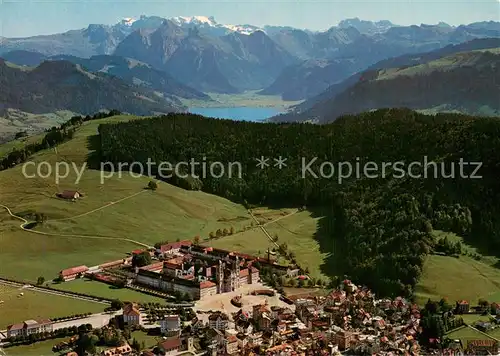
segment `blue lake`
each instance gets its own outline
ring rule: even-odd
[[[263,107],[238,107],[216,108],[195,108],[189,108],[190,113],[202,115],[208,117],[228,119],[243,121],[250,121],[254,122],[263,121],[266,119],[276,115],[280,113],[282,109],[277,108]]]

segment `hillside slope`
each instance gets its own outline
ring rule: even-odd
[[[500,122],[497,118],[473,117],[456,114],[426,115],[406,109],[385,109],[342,118],[328,125],[292,124],[265,124],[208,119],[193,115],[174,114],[149,120],[100,127],[100,161],[113,163],[143,161],[149,156],[153,161],[183,162],[192,157],[210,162],[240,162],[242,169],[241,175],[203,176],[201,166],[193,172],[200,177],[182,185],[191,189],[202,189],[237,201],[270,206],[305,206],[317,217],[321,217],[315,237],[320,245],[320,254],[329,254],[321,268],[324,274],[346,275],[375,289],[383,295],[411,294],[421,275],[426,256],[435,248],[435,241],[431,234],[433,229],[461,234],[470,246],[497,252],[500,241],[498,163]],[[287,159],[285,168],[280,169],[272,166],[262,169],[255,165],[255,157],[275,157],[279,154]],[[472,163],[460,168],[459,162],[483,162],[480,167]],[[426,162],[436,162],[435,168],[427,168]]]
[[[183,107],[162,97],[147,89],[128,84],[118,78],[101,73],[96,74],[85,71],[81,66],[65,61],[47,61],[35,68],[24,68],[16,67],[0,59],[0,86],[5,89],[0,92],[0,113],[10,108],[37,114],[66,110],[86,115],[105,109],[115,109],[124,112],[147,115],[156,112],[170,112],[183,110]]]
[[[58,61],[63,60],[81,65],[84,69],[94,73],[99,72],[106,73],[122,79],[130,84],[137,85],[157,91],[172,100],[176,97],[187,99],[210,100],[208,95],[181,83],[175,79],[167,72],[158,70],[145,63],[135,60],[118,56],[104,55],[93,56],[89,58],[83,58],[67,55],[60,55],[48,57],[36,52],[20,51],[12,51],[0,55],[5,61],[21,66],[37,66],[47,60]]]
[[[272,118],[271,121],[301,121],[330,122],[342,115],[359,113],[364,111],[388,107],[406,107],[417,110],[456,111],[472,114],[491,115],[498,115],[500,108],[498,97],[500,91],[498,66],[500,62],[500,53],[495,49],[484,51],[461,52],[440,58],[438,52],[426,58],[418,57],[422,64],[399,67],[387,67],[393,63],[399,63],[395,60],[379,64],[384,69],[375,69],[354,75],[343,82],[331,87],[317,98],[302,104],[293,112]],[[432,60],[436,56],[440,59]]]

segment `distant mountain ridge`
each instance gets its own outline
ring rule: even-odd
[[[298,106],[290,113],[272,118],[271,121],[311,121],[323,123],[333,121],[339,116],[388,107],[408,107],[412,109],[435,111],[456,111],[486,115],[500,115],[500,101],[497,96],[500,91],[500,75],[497,68],[500,64],[500,39],[481,39],[455,46],[449,46],[433,52],[413,55],[407,55],[382,61],[364,72],[355,74],[341,83],[332,86],[322,94]]]
[[[186,32],[172,21],[166,20],[158,29],[152,32],[144,31],[136,31],[122,41],[116,50],[115,55],[136,59],[147,63],[158,69],[167,71],[180,81],[203,91],[207,91],[223,93],[237,93],[245,90],[262,88],[270,84],[275,77],[286,67],[296,61],[293,56],[280,47],[261,31],[256,31],[249,35],[244,35],[236,32],[220,37],[211,37],[204,34],[195,28]]]
[[[186,110],[183,106],[169,100],[145,88],[128,84],[119,78],[102,73],[92,73],[85,70],[79,65],[66,61],[46,61],[35,68],[24,68],[13,65],[0,58],[0,106],[0,114],[9,109],[15,109],[30,113],[39,114],[53,112],[60,110],[66,110],[86,115],[102,110],[116,109],[121,111],[139,115],[148,115],[156,113],[166,113]]]
[[[200,91],[233,94],[248,90],[263,90],[261,94],[280,95],[287,100],[310,99],[330,86],[382,60],[408,53],[421,53],[479,38],[500,37],[500,22],[481,22],[455,27],[442,23],[436,25],[398,26],[386,21],[371,22],[358,19],[347,19],[325,31],[312,31],[283,26],[224,25],[219,23],[212,17],[202,16],[166,18],[155,16],[142,16],[138,19],[127,18],[114,25],[91,24],[87,28],[58,34],[25,38],[0,38],[0,54],[17,50],[32,51],[48,56],[67,55],[83,58],[89,58],[96,55],[113,55],[133,59],[148,64],[156,70],[169,72],[177,81]]]

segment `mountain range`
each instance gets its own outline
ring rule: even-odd
[[[67,110],[85,115],[108,109],[116,109],[120,111],[140,115],[147,115],[157,113],[165,113],[185,110],[183,106],[166,98],[162,94],[142,87],[129,84],[117,77],[102,73],[93,73],[85,70],[79,64],[75,64],[68,61],[45,61],[35,68],[19,67],[0,59],[0,115],[4,114],[7,109],[16,109],[26,112],[37,114],[54,112],[60,110]]]
[[[426,53],[410,54],[381,61],[364,71],[355,74],[340,83],[331,86],[321,94],[293,108],[292,112],[272,118],[271,121],[310,121],[322,123],[334,121],[339,116],[388,107],[405,107],[433,112],[448,111],[456,111],[474,114],[493,115],[500,115],[500,101],[497,96],[500,91],[500,73],[498,69],[500,62],[500,38],[495,38],[473,40],[459,45],[451,45],[444,48]]]
[[[416,53],[428,51],[478,38],[491,37],[500,37],[500,22],[481,22],[455,27],[442,23],[436,25],[398,26],[388,21],[371,22],[358,19],[347,19],[325,31],[314,31],[278,26],[230,25],[220,24],[212,17],[197,16],[166,19],[156,16],[142,16],[137,19],[127,18],[114,25],[91,24],[87,28],[59,34],[21,38],[0,38],[0,55],[15,50],[34,51],[46,56],[65,55],[87,58],[97,55],[112,55],[130,58],[143,62],[158,70],[167,72],[179,82],[205,92],[238,93],[247,90],[263,90],[261,94],[280,95],[286,100],[308,99],[320,93],[331,85],[339,82],[381,60],[407,53]]]
[[[0,56],[5,60],[16,65],[33,67],[39,65],[44,61],[62,60],[71,62],[79,65],[86,70],[93,73],[106,73],[124,80],[127,83],[143,87],[159,92],[165,97],[180,104],[179,98],[189,99],[210,100],[212,99],[204,93],[179,82],[166,72],[155,69],[149,65],[133,59],[109,55],[99,55],[88,58],[83,58],[67,55],[60,55],[48,57],[39,53],[19,50],[6,53]]]
[[[117,109],[134,113],[147,113],[182,108],[181,99],[212,100],[206,93],[236,94],[251,90],[259,90],[259,94],[281,96],[284,100],[305,102],[280,119],[328,121],[333,116],[354,110],[346,96],[341,106],[335,101],[336,110],[312,109],[317,105],[323,105],[358,83],[360,72],[415,65],[453,53],[448,48],[475,40],[500,38],[500,22],[480,22],[455,27],[446,24],[399,26],[387,21],[374,22],[357,19],[348,19],[324,31],[313,31],[281,26],[225,25],[219,23],[212,17],[195,16],[166,19],[158,16],[142,16],[137,19],[127,18],[114,25],[91,24],[87,28],[59,34],[20,38],[0,38],[0,56],[8,62],[37,68],[20,70],[19,81],[8,83],[21,87],[8,89],[14,93],[31,93],[27,83],[32,83],[37,90],[42,89],[55,94],[59,89],[29,82],[34,74],[61,65],[61,73],[79,77],[86,89],[93,87],[96,103],[75,103],[90,93],[82,94],[79,88],[71,88],[78,99],[69,100],[68,95],[62,93],[62,101],[51,94],[41,96],[33,103],[9,99],[1,106],[36,112],[52,108],[71,110],[80,108],[88,113],[117,102]],[[398,83],[394,87],[403,86],[405,76],[381,80],[382,75],[362,75],[371,79],[362,86],[382,88],[385,83]],[[462,68],[453,68],[453,75],[471,75]],[[452,79],[433,72],[431,81]],[[122,96],[111,95],[113,80]],[[46,79],[55,85],[59,79],[66,81],[57,72],[54,79]],[[394,104],[405,103],[395,92]],[[121,102],[121,98],[131,98],[128,103]],[[485,72],[487,65],[480,67],[481,73]],[[412,102],[415,109],[423,106]],[[380,103],[373,101],[371,105],[378,107]],[[427,77],[432,75],[426,72],[421,75]],[[467,106],[467,111],[476,110]]]

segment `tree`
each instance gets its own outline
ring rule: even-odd
[[[235,232],[235,230],[233,226],[231,226],[230,229],[230,233],[232,236]]]
[[[199,245],[200,241],[200,235],[199,237],[198,235],[194,237],[193,241],[194,245]]]
[[[119,310],[123,308],[124,303],[120,300],[118,299],[111,301],[111,308],[115,310]]]
[[[132,349],[138,352],[140,352],[142,349],[142,347],[138,340],[134,338],[132,341],[131,345]]]
[[[210,239],[213,239],[217,236],[213,233],[215,232],[211,232],[210,231],[209,236]]]
[[[157,190],[158,186],[158,184],[154,181],[151,180],[148,184],[148,189],[153,190],[153,191]]]
[[[36,285],[37,283],[37,285],[41,285],[45,282],[45,278],[43,276],[39,276],[41,277],[38,277]]]
[[[141,267],[149,265],[152,263],[152,259],[150,254],[149,251],[144,251],[139,254],[135,254],[132,259],[132,266],[135,267]]]

